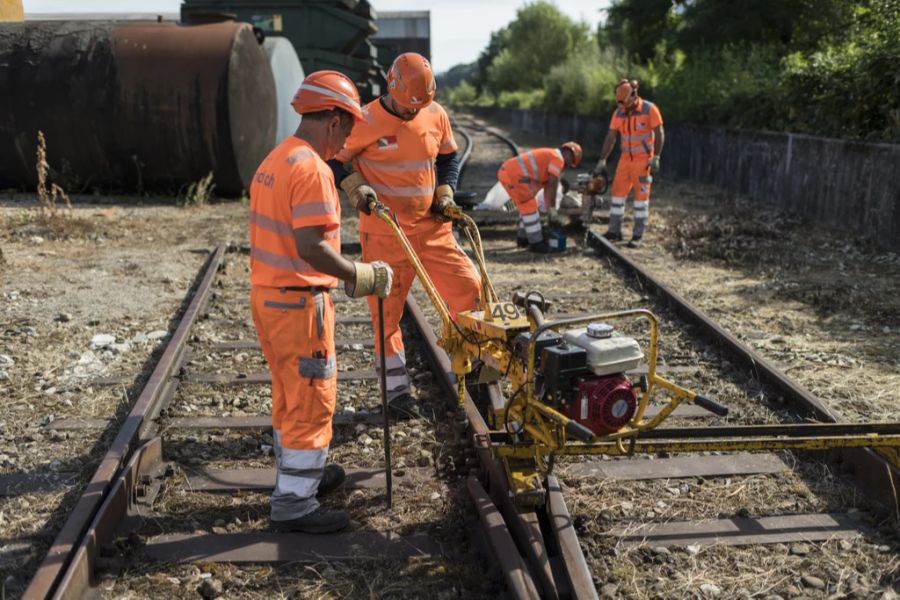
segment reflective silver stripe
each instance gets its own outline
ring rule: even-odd
[[[292,211],[292,218],[296,218],[306,216],[318,216],[332,214],[336,213],[335,204],[331,201],[323,200],[325,201],[306,202],[293,206]]]
[[[394,355],[386,356],[385,359],[386,368],[390,370],[396,368],[405,368],[406,363],[405,350],[401,350],[400,352]]]
[[[387,397],[391,400],[399,396],[410,392],[410,381],[406,369],[406,364],[405,351],[401,350],[398,354],[385,356]],[[380,358],[376,352],[376,373],[380,373]]]
[[[392,375],[388,374],[386,377],[387,389],[391,391],[394,391],[402,387],[408,387],[409,383],[409,378],[405,373],[398,375]]]
[[[548,166],[548,172],[549,172],[554,175],[558,175],[561,173],[561,169],[557,166],[552,164]]]
[[[620,216],[624,214],[625,197],[611,197],[611,204],[609,214],[612,216]]]
[[[646,210],[649,201],[647,200],[635,200],[634,203],[634,207],[635,211],[642,210]]]
[[[526,213],[521,216],[522,222],[527,225],[536,223],[540,223],[540,217],[538,212],[534,212],[532,213]]]
[[[361,157],[356,159],[359,164],[376,171],[393,172],[416,172],[426,170],[434,169],[434,160],[417,160],[389,162],[375,161]]]
[[[308,148],[303,147],[292,152],[288,155],[287,160],[288,164],[294,164],[301,161],[304,161],[313,157],[313,152]]]
[[[646,134],[623,135],[622,138],[623,141],[634,141],[643,140],[651,138],[655,134],[651,133],[644,133]]]
[[[451,150],[455,149],[456,145],[455,140],[450,139],[452,140],[445,142],[440,145],[440,149],[443,150]]]
[[[291,225],[271,218],[255,211],[250,211],[249,216],[249,223],[260,228],[282,235],[293,235],[293,231]]]
[[[358,102],[348,96],[323,87],[306,83],[302,83],[299,90],[306,90],[322,94],[340,100],[357,109],[361,108]]]
[[[652,183],[652,176],[639,176],[638,180],[639,180],[640,183]]]
[[[535,180],[540,180],[539,172],[535,157],[532,151],[527,151],[526,155],[529,159],[531,166],[533,170],[533,176]]]
[[[256,247],[251,247],[250,255],[252,259],[257,260],[270,266],[286,270],[303,273],[313,273],[317,272],[314,268],[305,261],[297,257],[286,256],[267,251]]]
[[[433,196],[435,188],[432,186],[390,186],[381,184],[371,183],[369,184],[378,194],[382,194],[387,196],[402,197],[412,197]]]
[[[283,448],[281,432],[276,429],[274,433],[276,464],[276,478],[275,487],[270,500],[272,520],[288,520],[298,518],[317,510],[319,503],[315,497],[324,469],[328,449],[295,449]]]
[[[521,173],[525,177],[530,177],[528,169],[523,159],[523,155],[518,155],[515,157],[519,165]]]

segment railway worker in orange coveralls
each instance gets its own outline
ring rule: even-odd
[[[380,365],[379,354],[384,351],[389,413],[397,419],[422,416],[418,402],[412,397],[402,336],[399,326],[406,298],[416,274],[402,247],[387,224],[369,212],[368,203],[376,197],[392,211],[454,318],[458,312],[475,308],[480,291],[480,278],[453,236],[448,211],[456,207],[453,198],[459,171],[455,142],[447,113],[434,101],[435,81],[431,66],[425,57],[411,52],[397,56],[387,75],[388,93],[363,107],[364,120],[353,131],[344,148],[330,164],[335,171],[336,179],[360,214],[359,229],[363,259],[388,262],[394,271],[394,285],[384,304],[385,349],[376,339],[376,365]],[[369,304],[374,326],[378,332],[377,303],[371,298]],[[348,174],[343,165],[352,161],[353,172]]]
[[[555,207],[557,190],[562,171],[568,166],[574,168],[580,164],[583,155],[581,146],[577,142],[568,141],[558,148],[537,148],[506,160],[500,167],[497,177],[515,204],[520,215],[517,237],[517,243],[522,247],[527,246],[532,252],[547,253],[553,251],[544,238],[541,223],[541,217],[536,196],[542,188],[544,192],[543,212],[549,214],[551,220],[555,220],[556,211]]]
[[[337,488],[346,477],[340,465],[325,463],[331,436],[336,397],[336,369],[334,335],[334,306],[329,292],[343,279],[347,294],[354,298],[373,294],[383,297],[390,292],[392,271],[384,262],[354,263],[340,256],[340,204],[332,173],[325,160],[333,157],[362,115],[358,92],[351,79],[335,71],[317,71],[304,79],[291,104],[304,117],[295,134],[281,142],[259,165],[250,187],[250,268],[252,317],[272,377],[272,410],[277,476],[270,502],[272,527],[277,530],[321,533],[339,530],[350,522],[344,511],[322,511],[316,497]]]
[[[615,146],[617,136],[621,137],[620,156],[611,190],[610,219],[608,229],[603,235],[610,240],[622,240],[622,226],[626,199],[630,191],[634,189],[634,225],[629,247],[636,247],[643,236],[649,213],[649,201],[653,174],[659,171],[660,156],[664,143],[664,132],[662,116],[656,105],[638,96],[638,81],[623,79],[616,86],[616,99],[618,106],[611,119],[609,130],[601,150],[601,156],[594,173],[605,172],[607,159]]]

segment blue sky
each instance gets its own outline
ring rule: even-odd
[[[456,64],[474,61],[487,44],[492,31],[499,29],[515,18],[516,10],[526,3],[524,0],[403,0],[370,0],[376,11],[415,10],[431,10],[432,61],[436,71],[442,72]],[[92,12],[177,13],[180,9],[180,0],[91,0],[23,0],[25,13],[52,12],[64,13],[81,12]],[[556,5],[575,20],[583,20],[595,27],[601,17],[600,9],[608,6],[610,0],[557,0]]]

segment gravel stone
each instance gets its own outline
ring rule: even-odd
[[[90,348],[93,350],[108,347],[116,342],[115,336],[108,334],[95,334],[91,339],[90,344]]]
[[[700,590],[704,597],[711,598],[716,598],[721,596],[722,592],[721,588],[714,584],[709,583],[705,583],[700,586]]]
[[[223,584],[218,580],[213,578],[209,578],[203,580],[197,588],[197,592],[206,600],[211,600],[220,596],[221,596],[224,590]]]
[[[791,546],[789,551],[791,555],[800,556],[805,556],[809,554],[810,550],[809,545],[800,543],[802,544],[795,544]]]
[[[820,578],[815,576],[809,575],[802,575],[801,578],[801,582],[804,586],[804,587],[822,590],[826,588],[826,582]]]

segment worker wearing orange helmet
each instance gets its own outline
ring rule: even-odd
[[[480,291],[480,279],[471,262],[457,244],[451,228],[452,211],[457,208],[453,199],[459,171],[455,142],[447,113],[434,101],[435,81],[431,66],[425,57],[411,52],[397,56],[387,75],[388,93],[363,107],[364,121],[355,128],[336,160],[330,163],[342,188],[360,213],[359,227],[363,259],[383,261],[393,267],[394,285],[384,304],[385,348],[376,340],[376,355],[384,353],[389,412],[397,418],[421,416],[417,401],[412,397],[404,347],[399,325],[407,294],[415,276],[413,268],[390,227],[369,211],[370,202],[378,199],[392,211],[454,318],[458,312],[475,308]],[[369,303],[374,325],[378,331],[377,303],[373,299]],[[343,166],[352,161],[353,172],[348,174]]]
[[[331,437],[336,395],[336,371],[334,333],[334,306],[329,292],[343,279],[347,294],[355,298],[373,294],[383,297],[390,292],[392,273],[390,267],[383,262],[353,263],[340,256],[340,204],[331,169],[325,162],[336,154],[362,114],[357,90],[351,79],[335,71],[317,71],[304,79],[293,100],[293,108],[304,117],[295,134],[282,141],[260,164],[251,182],[249,219],[251,300],[252,316],[263,353],[271,370],[272,414],[277,475],[270,503],[272,527],[279,530],[321,533],[339,530],[350,522],[344,511],[322,511],[316,497],[341,485],[345,473],[339,465],[325,463]]]
[[[517,207],[520,216],[517,239],[520,246],[528,246],[529,250],[539,253],[547,253],[553,250],[543,235],[540,212],[546,213],[555,221],[556,207],[556,195],[561,175],[566,166],[574,168],[580,164],[583,154],[581,146],[575,142],[569,141],[556,148],[539,148],[528,151],[506,160],[501,166],[498,172],[498,179]],[[540,208],[536,197],[543,188],[544,203]]]
[[[620,240],[626,199],[630,191],[634,190],[634,226],[629,246],[636,247],[643,236],[649,213],[649,203],[652,175],[659,171],[660,155],[665,141],[662,116],[656,105],[638,96],[638,81],[623,79],[617,84],[615,92],[618,106],[612,117],[609,130],[602,146],[600,159],[595,169],[596,173],[605,172],[607,159],[615,146],[617,136],[621,138],[620,156],[612,186],[609,225],[604,237],[611,240]]]

